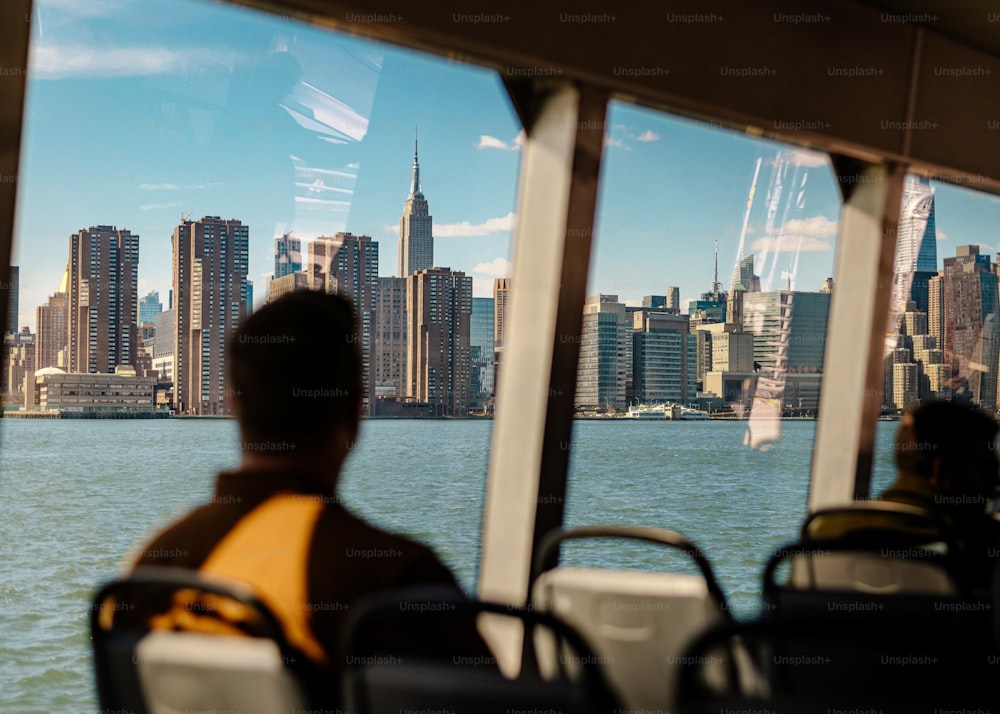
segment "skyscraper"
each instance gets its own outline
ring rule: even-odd
[[[668,402],[686,404],[693,402],[696,396],[696,376],[695,361],[696,357],[695,336],[688,333],[688,316],[642,310],[633,313],[632,337],[634,397],[641,403],[647,404]]]
[[[487,402],[494,389],[493,371],[494,363],[494,298],[478,298],[474,297],[470,333],[470,351],[471,369],[470,388],[471,394],[470,399],[474,407],[479,407]]]
[[[369,236],[339,232],[331,237],[319,236],[308,245],[307,272],[315,282],[313,289],[320,289],[349,298],[354,306],[362,359],[362,414],[372,415],[375,399],[373,367],[374,363],[376,308],[378,285],[378,243]]]
[[[149,323],[155,323],[155,315],[163,310],[163,306],[159,299],[159,295],[157,291],[152,291],[139,300],[139,309],[138,324]]]
[[[117,365],[134,365],[137,342],[137,317],[138,286],[139,237],[128,230],[100,224],[71,235],[69,241],[67,308],[68,352],[68,372],[112,373]]]
[[[754,334],[754,360],[764,369],[780,369],[789,373],[822,373],[824,356],[827,321],[831,293],[781,290],[755,293],[748,292],[744,296],[744,331]]]
[[[404,203],[403,213],[400,219],[400,226],[398,246],[398,276],[407,277],[419,271],[429,269],[433,266],[433,251],[432,218],[428,211],[428,204],[423,194],[420,179],[416,139],[409,195]]]
[[[58,292],[48,298],[46,303],[37,307],[36,312],[36,328],[35,371],[48,367],[64,367],[59,358],[61,352],[65,350],[67,342],[66,308],[67,302],[65,293]]]
[[[678,286],[667,286],[665,298],[665,308],[668,313],[675,314],[680,314],[681,309],[680,296],[680,290]]]
[[[631,317],[616,295],[596,295],[587,297],[584,308],[575,399],[575,405],[587,408],[625,408],[633,374],[633,346]]]
[[[227,414],[225,387],[225,342],[246,313],[249,228],[236,219],[224,220],[217,216],[207,216],[197,221],[185,219],[173,231],[173,285],[176,315],[174,349],[175,407],[179,413],[206,415]]]
[[[893,310],[906,301],[915,301],[918,309],[928,312],[928,280],[937,274],[936,236],[933,191],[927,179],[909,175],[905,183],[897,238],[892,301]]]
[[[289,232],[275,239],[274,262],[274,270],[273,277],[278,278],[302,270],[301,241],[299,238],[293,237]]]
[[[472,277],[448,268],[433,268],[420,271],[407,277],[407,317],[408,323],[407,396],[430,405],[432,414],[439,416],[464,416],[468,414],[470,381],[470,334],[472,307]]]
[[[494,340],[495,348],[501,348],[503,344],[505,333],[505,328],[508,315],[509,306],[510,278],[495,278],[493,284],[494,318]]]
[[[18,333],[19,295],[19,266],[12,266],[9,269],[10,280],[7,286],[8,292],[8,311],[6,333]]]

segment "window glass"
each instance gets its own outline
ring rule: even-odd
[[[350,293],[357,308],[364,352],[365,414],[370,417],[487,415],[492,411],[494,344],[494,281],[510,275],[509,251],[522,129],[496,72],[319,29],[294,20],[218,3],[187,0],[37,0],[34,8],[14,253],[19,287],[4,339],[4,411],[84,416],[96,411],[175,412],[169,419],[3,419],[0,534],[7,547],[0,627],[5,634],[7,684],[0,688],[0,709],[49,711],[94,709],[90,647],[82,617],[94,587],[112,576],[133,545],[212,495],[215,474],[240,464],[240,435],[230,412],[221,346],[241,317],[282,292],[308,287]],[[344,471],[340,496],[354,513],[432,546],[468,590],[474,585],[490,432],[489,419],[366,419]],[[436,267],[438,298],[423,321],[449,332],[447,353],[425,368],[429,377],[411,390],[405,382],[407,274]],[[121,365],[150,380],[130,396],[108,385]],[[187,227],[201,238],[174,240]],[[407,236],[406,266],[398,246]],[[101,373],[81,380],[71,373]]]
[[[760,568],[775,546],[794,538],[805,508],[822,375],[841,196],[827,156],[680,119],[617,101],[609,106],[594,251],[582,332],[567,524],[624,523],[660,526],[685,534],[709,556],[736,609],[748,615],[758,605]],[[650,547],[596,543],[567,546],[570,560],[642,569],[685,568],[675,557]]]

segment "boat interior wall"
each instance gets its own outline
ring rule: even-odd
[[[598,92],[581,91],[564,81],[553,86],[538,86],[538,111],[522,150],[516,229],[513,240],[513,275],[509,325],[497,378],[497,409],[492,432],[478,592],[481,599],[519,604],[526,603],[535,545],[545,532],[561,525],[572,429],[578,341],[559,338],[580,334],[594,220],[607,97]],[[504,667],[516,668],[521,641],[517,624],[488,619],[484,631]]]
[[[26,81],[28,49],[30,34],[31,0],[11,0],[0,4],[0,27],[4,28],[4,40],[0,45],[0,66],[3,70],[3,75],[0,79],[0,267],[0,315],[7,315],[9,295],[12,241],[16,203],[18,169],[19,163]]]
[[[824,359],[824,381],[838,388],[821,390],[820,409],[823,418],[818,421],[809,496],[809,510],[848,503],[868,495],[875,447],[875,427],[881,408],[885,328],[891,290],[900,202],[905,172],[900,165],[859,165],[855,162],[835,161],[839,173],[856,178],[856,187],[845,195],[838,230],[835,282],[842,288],[834,291],[831,300]]]

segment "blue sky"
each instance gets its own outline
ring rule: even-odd
[[[288,229],[305,240],[343,230],[370,235],[380,243],[380,274],[395,274],[399,214],[408,189],[415,128],[419,127],[422,183],[435,222],[435,263],[472,273],[477,294],[488,295],[494,277],[509,274],[510,240],[515,211],[521,126],[495,72],[394,48],[225,5],[186,0],[36,0],[15,244],[15,262],[21,266],[20,322],[34,325],[34,308],[56,289],[65,266],[69,234],[95,224],[113,224],[140,234],[140,295],[158,289],[165,304],[170,278],[170,237],[182,214],[234,216],[250,226],[250,275],[258,302],[264,297],[276,233]],[[719,241],[720,279],[726,288],[746,220],[744,251],[755,253],[766,286],[814,290],[832,273],[839,196],[826,158],[615,101],[607,117],[602,186],[589,292],[614,293],[631,302],[678,284],[684,301],[711,287],[715,240]],[[995,253],[998,201],[945,187],[936,193],[940,259],[962,243],[979,242]],[[749,213],[745,206],[758,163],[755,197]],[[290,54],[299,67],[283,65]]]

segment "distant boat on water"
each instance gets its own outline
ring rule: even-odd
[[[641,404],[632,406],[623,418],[641,420],[709,420],[709,415],[704,412],[677,404],[657,404],[647,405]]]

